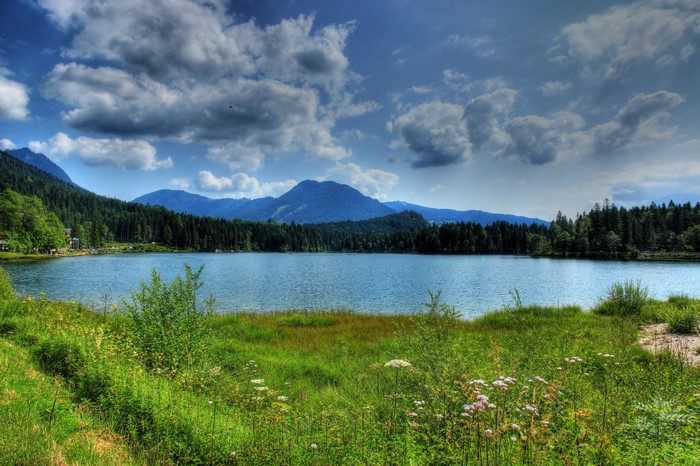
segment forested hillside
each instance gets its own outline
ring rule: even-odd
[[[606,201],[572,220],[560,213],[550,226],[517,224],[499,222],[486,226],[470,222],[431,225],[418,213],[409,211],[375,219],[310,225],[284,224],[223,219],[175,213],[164,208],[102,197],[65,182],[0,152],[0,190],[11,189],[25,196],[35,196],[68,228],[72,228],[72,235],[81,238],[81,247],[100,247],[111,241],[135,243],[158,243],[169,247],[201,251],[281,251],[315,252],[326,251],[420,253],[441,254],[522,254],[579,257],[634,258],[643,253],[700,253],[700,203],[677,205],[673,203],[630,208],[620,208]]]

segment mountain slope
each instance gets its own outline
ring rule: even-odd
[[[454,222],[472,222],[487,226],[499,221],[503,221],[513,224],[525,224],[529,225],[534,223],[540,225],[548,226],[551,223],[540,219],[506,214],[491,213],[477,210],[460,211],[449,209],[441,209],[425,207],[400,201],[391,201],[383,204],[399,212],[410,210],[420,213],[427,221],[438,224]]]
[[[33,166],[56,177],[61,180],[69,183],[74,184],[66,172],[49,159],[44,154],[36,153],[27,148],[19,148],[21,149],[6,150],[5,153],[23,162]]]
[[[289,223],[293,221],[297,223],[322,223],[349,220],[362,220],[394,214],[396,212],[378,201],[362,194],[349,186],[330,181],[320,182],[308,180],[302,182],[280,197],[271,201],[267,206],[259,211],[250,219],[262,221],[269,219],[281,222]]]
[[[272,220],[284,223],[319,223],[366,219],[380,217],[397,213],[376,200],[363,195],[353,188],[333,182],[303,181],[279,198],[241,199],[212,199],[183,191],[161,190],[138,197],[134,201],[144,204],[159,205],[177,212],[228,219],[238,218],[243,220],[260,221]]]

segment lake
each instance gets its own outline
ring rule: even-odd
[[[428,291],[442,291],[443,302],[453,305],[467,319],[514,303],[510,292],[516,288],[524,304],[559,305],[576,304],[586,309],[594,307],[612,283],[638,279],[648,289],[651,297],[662,299],[678,293],[700,298],[700,263],[613,261],[537,258],[518,256],[448,256],[379,254],[295,253],[220,253],[159,253],[80,256],[23,263],[7,263],[2,265],[12,277],[14,287],[20,295],[44,293],[50,299],[81,302],[101,309],[105,303],[119,303],[137,289],[142,280],[149,281],[151,270],[155,267],[166,281],[184,273],[183,263],[195,269],[204,264],[200,297],[212,295],[216,300],[216,311],[225,312],[248,310],[267,311],[294,309],[342,309],[372,313],[414,313],[429,299]]]

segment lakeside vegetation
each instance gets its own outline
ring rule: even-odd
[[[183,276],[165,284],[155,270],[130,299],[111,308],[93,310],[74,302],[53,302],[40,297],[16,298],[7,274],[0,270],[0,369],[3,373],[0,391],[0,459],[11,464],[524,464],[696,464],[700,453],[700,372],[671,351],[652,355],[637,343],[640,324],[670,321],[675,331],[698,332],[700,300],[678,295],[663,301],[649,300],[641,283],[615,284],[592,313],[576,307],[553,308],[524,305],[513,290],[513,305],[471,321],[462,321],[457,311],[432,293],[418,314],[381,316],[339,312],[290,311],[271,314],[212,315],[213,302],[198,295],[200,270],[186,268]]]
[[[71,237],[80,238],[79,248],[101,248],[108,244],[157,245],[169,249],[200,251],[341,252],[377,252],[436,254],[527,254],[536,256],[696,260],[700,259],[700,203],[677,205],[673,203],[629,208],[618,207],[606,201],[572,219],[560,214],[549,225],[518,225],[500,222],[485,226],[475,223],[449,223],[431,226],[416,212],[406,212],[371,220],[308,225],[216,219],[176,213],[162,208],[102,197],[65,182],[0,152],[0,184],[3,188],[0,206],[0,241],[5,241],[12,251],[41,251],[66,247],[66,238],[47,233],[48,225],[58,226],[54,219],[71,230]],[[45,211],[43,223],[32,223],[17,214],[27,209],[32,212]]]

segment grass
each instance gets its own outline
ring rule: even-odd
[[[518,305],[469,321],[459,319],[433,295],[424,312],[410,316],[380,316],[341,312],[242,313],[208,318],[210,341],[199,365],[186,370],[165,370],[143,362],[125,315],[96,312],[78,304],[27,298],[0,301],[0,370],[0,464],[359,464],[696,464],[700,453],[700,373],[670,354],[650,355],[637,344],[639,325],[647,321],[660,321],[679,309],[698,312],[700,300],[674,296],[665,301],[644,300],[634,313],[600,302],[604,312],[584,312],[576,306],[557,308]],[[411,366],[386,368],[385,362],[403,359]],[[636,290],[623,288],[622,298]]]

